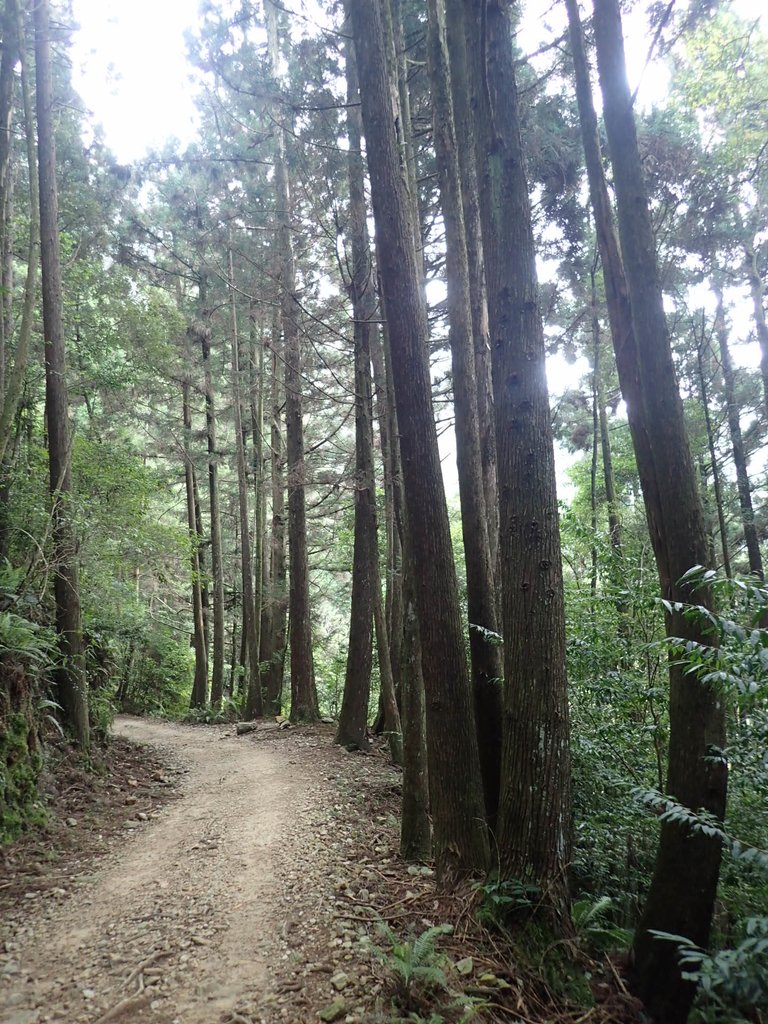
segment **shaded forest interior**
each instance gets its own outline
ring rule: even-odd
[[[355,753],[383,744],[402,781],[398,822],[401,859],[433,865],[438,893],[475,880],[474,915],[505,948],[528,952],[546,978],[586,974],[586,953],[603,961],[657,1024],[760,1022],[768,1009],[768,590],[764,586],[768,349],[764,288],[768,265],[768,41],[764,19],[727,0],[644,3],[512,0],[347,0],[330,3],[203,3],[187,44],[199,118],[197,138],[120,165],[85,112],[71,82],[72,11],[54,0],[2,0],[0,17],[0,844],[12,844],[58,812],[37,785],[66,744],[85,766],[109,760],[109,729],[117,711],[205,725],[270,722],[296,727],[333,724],[336,745]],[[437,930],[424,938],[423,1001],[392,996],[391,1021],[517,1020],[503,1000],[443,1000]],[[590,1016],[590,987],[574,985],[562,1003]],[[629,76],[638,50],[645,58],[640,85]]]

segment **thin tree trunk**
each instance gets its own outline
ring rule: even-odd
[[[2,326],[2,351],[0,358],[3,382],[0,386],[0,467],[4,464],[8,444],[22,397],[34,319],[40,242],[40,220],[37,159],[34,129],[34,110],[29,78],[23,27],[23,13],[18,7],[17,0],[9,0],[7,16],[14,12],[17,26],[15,34],[7,41],[9,47],[13,38],[18,42],[29,183],[29,238],[27,256],[27,268],[21,319],[12,368],[8,372],[5,346],[10,330],[11,319],[5,315],[12,295],[12,267],[7,273],[3,271],[4,288],[0,318]],[[0,190],[0,219],[4,203],[9,202],[9,169],[2,170],[3,155],[0,159],[0,175],[4,178]],[[0,245],[0,258],[5,266],[4,248],[6,239],[4,235]],[[0,74],[0,95],[5,87],[4,66]],[[0,123],[0,140],[5,132],[4,123]],[[3,63],[7,55],[3,48]]]
[[[263,431],[264,347],[257,339],[256,332],[255,303],[252,302],[250,311],[249,354],[249,388],[252,442],[252,472],[254,488],[254,528],[253,567],[254,589],[254,620],[256,632],[256,647],[261,658],[261,634],[264,603],[264,483],[263,460]],[[271,707],[265,709],[265,713],[274,714],[278,713]]]
[[[46,409],[52,506],[56,626],[62,660],[56,674],[57,694],[66,721],[81,749],[87,753],[90,744],[87,682],[85,672],[81,625],[77,547],[71,516],[71,480],[70,463],[71,447],[66,380],[65,348],[62,319],[62,287],[58,216],[58,200],[50,44],[50,17],[48,0],[37,0],[34,9],[36,67],[42,287],[45,348]]]
[[[603,474],[608,514],[609,539],[614,556],[621,562],[622,555],[621,523],[619,518],[615,479],[602,373],[599,368],[602,341],[598,311],[596,277],[594,266],[590,274],[591,282],[592,331],[595,350],[595,374],[596,396],[599,419],[600,446],[603,463]]]
[[[749,571],[762,582],[764,578],[763,562],[755,523],[747,461],[741,428],[739,407],[736,399],[735,378],[729,347],[722,288],[719,284],[712,284],[717,303],[715,316],[714,329],[717,338],[723,375],[725,403],[736,477],[743,532],[748,555]]]
[[[433,132],[446,243],[446,265],[449,336],[451,352],[458,478],[467,582],[470,649],[480,758],[486,813],[490,827],[495,830],[499,799],[502,727],[502,666],[499,646],[489,640],[489,633],[498,634],[494,583],[482,467],[470,293],[470,280],[456,139],[442,0],[428,0],[428,48],[433,117]]]
[[[402,726],[400,713],[397,702],[393,673],[389,653],[388,639],[380,580],[377,574],[373,582],[373,610],[379,668],[384,725],[384,729],[388,742],[393,763],[402,766],[404,762]]]
[[[239,339],[232,248],[230,244],[228,254],[228,282],[229,290],[233,402],[236,447],[243,603],[243,639],[248,653],[248,672],[244,713],[246,721],[263,715],[260,671],[258,631],[256,626],[253,581],[253,565],[251,547],[247,468],[243,429],[241,375],[239,359]]]
[[[570,927],[567,875],[571,845],[569,721],[565,668],[565,615],[552,431],[545,368],[545,348],[538,293],[530,203],[522,153],[513,52],[512,13],[508,0],[483,0],[482,9],[466,20],[472,94],[477,130],[477,152],[493,369],[499,494],[505,694],[501,792],[498,833],[501,877],[526,879],[542,887],[543,904],[556,931],[567,933]]]
[[[279,359],[282,353],[279,319],[276,315],[272,331],[271,354],[271,417],[270,440],[271,492],[271,519],[269,553],[269,590],[263,605],[262,643],[261,660],[268,665],[265,681],[266,700],[272,714],[278,714],[281,708],[287,628],[287,589],[285,535],[286,522],[283,436],[281,426],[283,412],[279,368]]]
[[[634,332],[641,401],[657,484],[655,526],[660,533],[657,561],[664,599],[675,602],[691,601],[691,591],[679,581],[692,566],[707,564],[706,532],[672,355],[656,262],[655,241],[641,165],[625,61],[619,0],[594,0],[594,24],[605,121],[613,168],[620,236]],[[679,821],[664,821],[654,875],[635,939],[634,985],[654,1018],[667,1024],[682,1024],[687,1018],[695,987],[681,978],[675,945],[656,940],[651,930],[684,936],[707,948],[721,859],[721,840],[691,830]],[[692,678],[674,658],[670,663],[670,725],[668,785],[670,796],[693,811],[703,807],[720,819],[725,811],[727,775],[724,704],[721,694]],[[675,612],[667,614],[667,634],[699,643],[713,642],[698,624]],[[706,589],[696,589],[695,603],[710,606],[712,597]],[[645,495],[647,505],[655,496]]]
[[[348,173],[350,195],[349,212],[349,230],[352,252],[352,264],[348,290],[352,304],[353,320],[355,382],[355,434],[354,541],[350,622],[345,682],[335,742],[349,749],[368,750],[367,728],[372,664],[372,644],[375,591],[380,593],[373,445],[371,366],[371,339],[376,308],[372,274],[370,244],[367,230],[363,164],[361,151],[362,121],[358,104],[359,89],[353,45],[349,43],[346,48],[347,126],[349,144]]]
[[[20,45],[18,33],[19,20],[16,0],[6,0],[0,19],[0,29],[2,33],[0,63],[0,283],[2,287],[0,294],[0,402],[6,392],[6,374],[7,348],[12,326],[13,262],[11,211],[12,207],[12,132],[14,101],[14,68],[17,60],[23,55],[24,47]],[[27,134],[34,131],[33,122],[25,109],[25,125]],[[36,175],[30,174],[30,184],[35,188]],[[14,420],[11,415],[9,424]]]
[[[190,559],[192,590],[193,634],[193,646],[195,653],[195,666],[193,684],[190,700],[190,708],[200,708],[205,706],[207,698],[207,682],[208,676],[204,613],[202,598],[200,556],[200,535],[198,531],[196,511],[196,488],[191,450],[191,435],[192,425],[189,382],[185,381],[182,386],[182,403],[184,438],[183,459],[184,465],[188,531],[190,547]]]
[[[427,861],[432,853],[432,832],[430,820],[430,796],[428,743],[424,677],[422,671],[422,656],[412,568],[406,566],[404,584],[404,633],[401,654],[403,749],[404,766],[402,796],[400,854],[405,861]]]
[[[475,146],[475,125],[471,111],[465,35],[463,29],[462,0],[445,0],[446,18],[446,36],[450,62],[450,73],[456,135],[462,142],[457,148],[460,170],[464,225],[469,272],[469,280],[477,394],[477,406],[486,515],[497,604],[500,587],[498,556],[498,496],[496,458],[496,443],[493,405],[488,315]]]
[[[199,568],[202,612],[203,618],[203,634],[207,665],[210,649],[209,629],[210,625],[210,594],[208,586],[208,574],[206,569],[205,552],[205,542],[199,489],[197,481],[197,473],[193,463],[192,468],[192,488],[193,494]],[[206,682],[206,701],[207,699],[207,680]]]
[[[412,231],[411,200],[403,173],[396,129],[391,114],[391,85],[387,70],[384,32],[378,0],[355,0],[351,13],[357,55],[364,126],[385,309],[389,330],[408,519],[410,531],[428,718],[427,736],[438,871],[485,868],[490,853],[484,820],[476,733],[446,503],[442,483],[436,428],[431,405],[431,382],[427,353],[428,327]]]
[[[729,550],[727,528],[724,509],[721,480],[707,389],[703,352],[706,343],[704,327],[702,327],[701,339],[697,339],[697,364],[699,385],[710,457],[713,484],[721,543],[723,562],[723,569],[728,579],[732,579],[732,571]]]
[[[211,369],[211,331],[208,322],[210,312],[207,306],[207,282],[205,274],[201,274],[199,282],[200,322],[196,327],[203,359],[203,375],[205,391],[205,421],[208,450],[208,496],[210,504],[211,532],[211,574],[213,586],[213,668],[211,680],[211,708],[220,709],[224,688],[224,564],[221,542],[221,515],[219,495],[219,455],[216,445],[216,408]]]
[[[387,525],[387,626],[389,638],[390,659],[396,692],[400,690],[400,670],[404,625],[403,580],[403,550],[401,526],[398,511],[402,485],[397,424],[389,351],[388,330],[384,323],[381,336],[374,336],[372,347],[372,360],[378,400],[378,415],[384,464],[385,498]]]
[[[291,721],[310,723],[320,718],[314,674],[306,517],[306,468],[304,446],[302,400],[302,364],[299,315],[290,222],[291,212],[290,185],[285,153],[285,129],[278,124],[274,169],[281,318],[285,348],[285,384],[288,506],[291,699]],[[271,1],[266,7],[270,74],[275,79],[278,60],[278,40],[277,9]],[[287,108],[279,110],[279,117],[287,116]]]
[[[756,248],[754,244],[745,246],[745,267],[753,304],[753,313],[756,331],[761,353],[760,365],[765,408],[768,414],[768,323],[766,319],[764,303],[764,288],[758,265]]]

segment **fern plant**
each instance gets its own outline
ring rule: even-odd
[[[571,909],[573,923],[577,936],[585,946],[602,951],[630,946],[632,932],[613,923],[608,917],[614,908],[612,898],[603,895],[595,900],[583,899],[575,901]]]
[[[448,980],[446,972],[447,957],[436,948],[439,937],[452,933],[453,929],[451,925],[444,924],[431,927],[420,933],[407,939],[401,939],[384,920],[378,920],[377,930],[388,946],[385,950],[377,946],[373,947],[374,956],[387,969],[395,1001],[400,1009],[406,1013],[421,1009],[425,999],[437,990],[448,991]]]

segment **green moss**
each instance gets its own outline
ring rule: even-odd
[[[0,723],[0,844],[9,842],[18,836],[21,831],[30,824],[39,824],[44,821],[45,813],[38,799],[37,782],[42,766],[42,757],[31,748],[29,722],[23,714],[15,713]]]

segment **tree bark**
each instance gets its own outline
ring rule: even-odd
[[[359,65],[361,99],[385,310],[389,331],[406,500],[414,570],[428,720],[427,736],[436,855],[438,872],[471,870],[487,866],[489,851],[483,811],[477,742],[447,510],[442,484],[436,429],[431,404],[431,383],[427,353],[428,327],[412,230],[411,205],[393,117],[381,9],[377,0],[360,0],[352,6],[352,25]]]
[[[211,331],[208,323],[209,311],[207,307],[206,280],[203,273],[199,282],[201,323],[196,325],[201,348],[204,376],[206,426],[211,544],[211,567],[213,590],[213,649],[211,691],[211,706],[215,709],[220,708],[223,695],[224,672],[225,625],[224,602],[224,584],[218,468],[219,455],[216,438],[216,410],[211,368]]]
[[[272,324],[271,357],[271,411],[270,444],[271,516],[269,548],[269,585],[263,604],[261,639],[261,661],[267,665],[264,682],[267,706],[271,714],[278,714],[281,710],[287,628],[287,611],[288,607],[285,540],[286,512],[285,503],[284,452],[282,425],[283,406],[279,367],[283,349],[278,314]]]
[[[498,558],[498,537],[499,533],[496,452],[487,302],[475,146],[475,126],[471,110],[465,34],[463,28],[463,0],[445,0],[446,18],[446,36],[450,65],[451,89],[457,138],[463,141],[457,148],[459,161],[464,225],[469,272],[470,297],[477,394],[477,406],[486,515],[497,606],[500,589]]]
[[[745,245],[745,268],[753,304],[753,313],[756,332],[761,354],[760,368],[763,387],[764,404],[768,415],[768,323],[766,319],[764,303],[764,289],[757,259],[755,244]]]
[[[691,601],[691,591],[679,582],[689,568],[707,563],[706,532],[670,345],[656,261],[655,241],[640,160],[625,61],[619,0],[594,0],[594,24],[605,121],[613,168],[620,236],[634,332],[641,401],[656,480],[656,495],[645,495],[647,505],[657,501],[653,523],[658,533],[657,562],[664,598],[673,601]],[[634,986],[655,1019],[670,1024],[686,1021],[695,988],[681,978],[675,946],[652,937],[651,929],[687,937],[700,946],[707,947],[721,858],[720,841],[667,820],[662,828],[654,876],[635,940]],[[720,819],[725,811],[727,767],[723,750],[725,743],[724,702],[721,695],[689,676],[674,659],[670,664],[670,725],[668,789],[672,797],[690,809],[704,808]],[[705,644],[713,641],[696,622],[687,621],[681,613],[667,614],[667,634]],[[711,594],[697,588],[695,603],[711,606]]]
[[[0,18],[0,29],[2,36],[0,43],[0,281],[3,287],[0,293],[0,402],[6,392],[6,365],[8,352],[7,347],[11,331],[12,274],[13,264],[11,211],[12,203],[12,131],[15,83],[14,67],[22,51],[17,32],[18,20],[15,0],[6,0]],[[25,123],[27,132],[33,131],[33,121],[27,120],[25,112]],[[34,183],[36,177],[30,177],[30,182]]]
[[[555,931],[567,933],[570,927],[567,876],[571,845],[569,720],[565,668],[565,615],[553,443],[545,367],[545,349],[536,275],[531,211],[523,160],[514,65],[511,6],[507,0],[486,0],[466,23],[470,60],[472,100],[477,130],[477,156],[490,328],[496,424],[497,467],[500,504],[501,623],[504,640],[504,734],[498,835],[500,876],[527,880],[542,887],[542,904]]]
[[[259,641],[258,630],[255,620],[255,607],[253,583],[253,564],[251,547],[247,468],[243,428],[241,374],[239,358],[239,338],[232,248],[230,244],[228,251],[228,285],[229,293],[233,403],[237,466],[239,521],[240,528],[243,610],[243,638],[248,654],[248,668],[244,714],[247,721],[263,715],[259,654]]]
[[[697,368],[701,400],[703,409],[708,446],[720,537],[723,562],[723,570],[728,579],[732,579],[732,571],[729,550],[727,528],[724,509],[720,472],[715,442],[715,436],[711,418],[704,363],[704,347],[708,346],[703,328],[701,338],[697,338]]]
[[[463,540],[466,567],[470,649],[480,759],[486,814],[490,828],[495,830],[501,774],[502,670],[500,647],[489,639],[489,633],[498,634],[494,582],[485,498],[478,413],[469,268],[461,191],[461,183],[445,29],[445,17],[442,0],[428,0],[428,49],[433,118],[433,133],[445,234],[448,315],[452,370],[457,461]]]
[[[725,316],[722,287],[716,283],[712,289],[716,298],[716,308],[714,330],[717,338],[724,385],[724,396],[736,477],[743,532],[748,555],[749,571],[762,582],[764,578],[763,563],[753,510],[751,488],[740,420],[740,410],[736,399],[735,386],[735,377],[729,348],[728,331]]]
[[[10,315],[12,292],[12,254],[9,246],[7,258],[5,254],[8,225],[4,229],[5,233],[0,241],[0,258],[3,262],[2,280],[3,288],[0,315],[0,379],[0,468],[4,463],[8,444],[11,438],[23,391],[34,319],[40,240],[40,222],[37,155],[35,146],[34,111],[30,85],[24,36],[23,14],[16,0],[8,0],[6,16],[15,20],[16,28],[7,39],[3,51],[3,67],[0,71],[0,96],[5,105],[3,93],[7,86],[4,80],[7,51],[16,43],[18,47],[29,182],[28,238],[27,265],[22,312],[12,367],[8,370],[8,355],[6,346],[12,323]],[[10,202],[10,167],[2,168],[7,155],[1,153],[0,158],[0,214]],[[0,140],[6,131],[4,106],[0,112]],[[12,54],[11,69],[15,58]]]
[[[285,131],[280,119],[286,115],[286,108],[277,112],[275,160],[274,171],[279,286],[281,317],[285,349],[285,391],[288,505],[291,721],[310,723],[319,719],[313,660],[306,513],[306,468],[304,447],[302,399],[302,360],[300,336],[300,310],[296,295],[295,269],[291,233],[291,205],[289,176],[285,153]],[[275,80],[278,61],[278,38],[277,9],[271,1],[266,6],[270,76]]]
[[[345,682],[335,742],[349,749],[368,750],[367,728],[372,662],[373,623],[375,590],[380,592],[373,447],[371,367],[371,338],[376,307],[372,276],[370,245],[367,228],[362,155],[362,121],[358,103],[359,94],[356,64],[353,45],[348,43],[346,53],[348,158],[349,204],[349,227],[352,261],[348,290],[353,312],[355,391],[354,549],[353,554],[351,608]]]
[[[48,437],[50,489],[52,502],[56,626],[62,662],[56,672],[57,695],[67,724],[81,749],[87,753],[90,743],[87,684],[82,643],[77,546],[71,516],[71,447],[66,380],[65,348],[62,319],[62,286],[58,218],[58,199],[50,44],[50,17],[48,0],[38,0],[34,8],[37,106],[43,324],[45,343],[46,414]]]
[[[190,546],[190,560],[192,591],[193,635],[193,646],[195,654],[195,668],[190,703],[190,708],[201,708],[205,706],[207,698],[208,668],[201,580],[200,551],[200,535],[198,529],[196,510],[196,487],[191,449],[191,438],[192,424],[189,382],[185,381],[182,386],[182,404],[184,439],[183,456],[184,467],[188,533]]]

